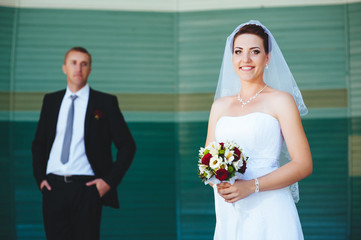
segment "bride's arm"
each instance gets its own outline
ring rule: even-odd
[[[262,177],[258,178],[259,184],[259,191],[273,190],[283,188],[303,179],[311,174],[313,169],[310,148],[306,137],[304,131],[297,107],[291,95],[282,92],[277,94],[277,97],[272,102],[272,106],[276,106],[274,112],[280,123],[281,128],[291,159],[291,161],[273,172]],[[238,181],[232,186],[228,184],[219,185],[219,193],[229,202],[234,202],[246,197],[253,193],[256,188],[254,179],[250,180],[242,180]]]
[[[208,127],[206,140],[205,147],[207,147],[211,142],[215,142],[216,141],[215,134],[215,127],[217,122],[221,115],[222,103],[224,99],[219,99],[213,103],[211,109],[208,123]],[[213,187],[213,184],[209,183],[210,186]]]
[[[208,123],[208,127],[206,140],[205,147],[209,145],[212,142],[216,141],[215,134],[215,130],[216,124],[221,115],[222,106],[224,103],[224,99],[219,99],[213,103],[211,109]]]
[[[313,169],[312,158],[308,142],[304,131],[299,113],[296,105],[292,96],[287,93],[283,93],[276,99],[277,113],[277,117],[280,123],[281,128],[291,159],[291,161],[272,173],[259,179],[260,186],[263,191],[283,188],[303,179],[311,174]]]

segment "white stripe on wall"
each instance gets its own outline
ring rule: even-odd
[[[44,0],[0,0],[0,6],[10,7],[31,8],[71,9],[105,10],[145,11],[170,12],[201,11],[208,10],[253,8],[266,7],[278,7],[301,6],[324,5],[345,4],[350,3],[361,2],[361,0],[291,0],[255,0],[251,1],[247,0],[196,0],[101,0],[103,1],[95,0]]]

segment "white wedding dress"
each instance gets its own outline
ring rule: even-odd
[[[304,239],[298,213],[292,196],[288,187],[276,190],[254,193],[244,199],[240,200],[233,204],[225,202],[223,198],[218,194],[215,186],[214,190],[216,217],[216,227],[214,236],[214,240],[297,240]],[[217,142],[222,142],[227,140],[231,140],[237,143],[242,148],[245,155],[249,157],[246,171],[242,178],[247,180],[262,176],[271,172],[278,168],[278,160],[283,142],[283,138],[278,120],[272,116],[261,112],[256,112],[244,116],[234,117],[227,116],[221,117],[217,123],[215,133]]]

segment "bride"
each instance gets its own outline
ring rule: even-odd
[[[291,240],[304,239],[298,214],[289,186],[308,176],[312,173],[312,159],[307,139],[305,135],[300,116],[307,113],[307,109],[303,102],[301,94],[274,38],[268,29],[259,22],[253,20],[237,27],[227,39],[222,66],[215,98],[209,118],[206,146],[213,141],[220,142],[231,140],[235,142],[242,148],[245,155],[249,157],[245,174],[232,185],[228,183],[221,183],[213,186],[215,194],[215,206],[217,222],[214,236],[214,240]],[[289,162],[279,168],[279,158],[284,142],[287,147],[290,158]]]

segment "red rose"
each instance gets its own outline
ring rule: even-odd
[[[246,170],[247,166],[246,168],[246,161],[243,161],[243,165],[239,170],[240,173],[244,174]]]
[[[221,146],[221,149],[224,149],[224,143],[222,142],[218,144],[222,145]]]
[[[229,174],[227,170],[223,169],[219,169],[215,174],[216,178],[220,180],[221,181],[223,181],[227,179]]]
[[[202,164],[209,166],[210,158],[211,160],[212,156],[210,153],[208,153],[204,155],[202,159]]]
[[[240,159],[241,154],[240,150],[236,147],[232,150],[234,151],[234,156],[236,161]]]

